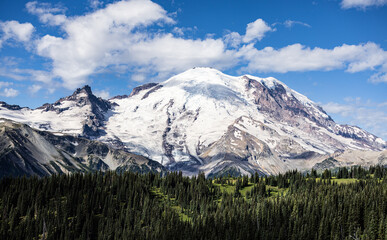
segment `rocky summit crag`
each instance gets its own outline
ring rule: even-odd
[[[180,170],[187,175],[196,174],[201,171],[211,176],[227,173],[240,174],[250,174],[256,172],[263,174],[274,174],[293,169],[307,169],[324,166],[332,167],[358,165],[387,164],[386,141],[358,127],[338,124],[317,104],[273,78],[260,78],[247,75],[236,77],[230,76],[210,68],[194,68],[160,83],[150,83],[134,88],[132,93],[105,100],[94,96],[88,86],[76,90],[73,95],[59,100],[53,104],[46,104],[36,109],[22,108],[4,103],[0,103],[0,117],[23,123],[37,129],[48,131],[54,134],[67,134],[85,137],[105,143],[114,148],[144,156],[159,163],[169,170]],[[322,162],[329,158],[336,159],[326,164]]]

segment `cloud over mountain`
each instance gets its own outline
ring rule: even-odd
[[[36,41],[36,51],[39,55],[52,60],[52,75],[62,80],[64,86],[71,89],[85,83],[90,75],[103,71],[107,68],[113,68],[117,67],[133,74],[133,79],[145,79],[148,73],[161,79],[194,66],[209,66],[221,69],[225,69],[237,66],[245,70],[253,72],[274,72],[307,71],[343,69],[349,72],[357,72],[367,70],[374,70],[378,71],[371,80],[377,82],[385,72],[385,67],[380,67],[387,63],[387,53],[380,46],[372,42],[355,45],[343,45],[328,49],[316,47],[313,48],[297,43],[280,48],[276,48],[268,46],[260,49],[255,46],[255,42],[263,39],[267,33],[277,30],[269,26],[262,18],[247,24],[245,35],[241,35],[237,32],[230,32],[220,38],[210,36],[204,39],[187,37],[176,31],[176,27],[169,31],[170,26],[176,26],[176,21],[159,5],[150,1],[131,0],[113,3],[108,5],[104,8],[93,11],[82,16],[66,17],[63,9],[45,4],[43,5],[33,2],[27,3],[27,8],[30,13],[37,15],[42,23],[60,26],[65,33],[63,36],[46,35]],[[297,23],[293,21],[286,24],[291,25]]]

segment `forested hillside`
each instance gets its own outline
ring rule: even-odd
[[[267,177],[258,176],[235,178],[227,177],[211,179],[206,179],[203,174],[191,178],[185,177],[180,173],[170,173],[162,177],[153,173],[143,175],[127,172],[120,174],[114,172],[64,175],[58,175],[42,178],[3,178],[0,182],[0,239],[40,239],[44,236],[48,239],[387,239],[387,170],[377,165],[368,170],[357,167],[350,169],[341,169],[333,174],[328,170],[321,174],[314,171],[306,175],[293,171],[282,175]]]

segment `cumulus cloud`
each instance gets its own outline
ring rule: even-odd
[[[226,46],[221,39],[190,40],[190,39],[177,38],[170,34],[157,36],[151,39],[139,42],[137,44],[129,46],[129,54],[128,59],[132,61],[132,65],[136,65],[140,67],[146,67],[150,66],[157,69],[160,73],[167,72],[179,72],[194,66],[210,66],[221,69],[232,65],[233,52],[225,50]]]
[[[30,23],[20,23],[17,21],[8,21],[4,22],[0,22],[0,47],[1,49],[3,43],[8,40],[13,39],[13,40],[26,43],[30,40],[32,35],[34,31],[34,26]]]
[[[253,22],[247,24],[245,35],[240,35],[240,33],[236,32],[230,32],[226,34],[223,38],[224,43],[228,46],[232,47],[233,48],[238,48],[243,43],[254,43],[263,39],[263,38],[267,32],[275,31],[275,29],[271,28],[265,21],[261,19],[258,19]]]
[[[19,91],[12,88],[10,88],[8,87],[14,84],[12,82],[8,82],[0,81],[0,96],[5,97],[14,97],[18,95],[19,93]]]
[[[345,104],[330,102],[322,105],[324,109],[330,114],[334,114],[339,116],[343,118],[345,123],[349,123],[355,125],[368,129],[372,133],[386,140],[387,140],[387,132],[385,126],[386,121],[387,123],[387,105],[385,102],[381,103],[374,103],[370,101],[363,101],[359,98],[347,98]]]
[[[227,34],[226,34],[223,38],[224,43],[228,46],[232,47],[233,48],[237,48],[241,45],[243,37],[237,32],[231,32]]]
[[[332,49],[314,48],[310,48],[300,44],[289,45],[279,49],[275,49],[271,47],[267,47],[260,50],[255,48],[252,44],[244,46],[240,49],[238,54],[247,61],[247,65],[246,69],[250,71],[275,72],[285,73],[291,71],[306,71],[323,70],[344,69],[352,73],[367,70],[373,70],[387,63],[387,52],[374,43],[370,43],[355,45],[348,45],[344,44]]]
[[[108,90],[97,90],[93,92],[97,97],[100,97],[104,99],[108,99],[112,97],[111,96]]]
[[[19,95],[19,91],[15,89],[11,88],[3,88],[5,89],[1,89],[0,92],[0,96],[7,97],[17,97],[15,96]]]
[[[257,19],[257,20],[253,22],[248,24],[246,29],[246,33],[243,38],[243,42],[246,43],[252,42],[252,41],[256,40],[260,41],[265,35],[267,32],[274,31],[266,22],[261,19]]]
[[[346,9],[353,8],[359,8],[364,9],[368,7],[375,6],[382,6],[387,4],[387,0],[342,0],[341,4],[342,8]]]
[[[36,1],[32,1],[34,2],[29,2],[25,5],[29,13],[33,14],[38,16],[40,21],[43,23],[53,26],[58,26],[64,23],[67,19],[67,18],[63,13],[65,12],[65,8],[61,7],[52,7],[51,4],[45,3],[39,3]]]
[[[103,4],[103,2],[98,0],[89,0],[90,6],[94,9],[101,7]]]
[[[162,7],[152,2],[145,0],[133,0],[113,3],[104,8],[83,16],[70,18],[60,27],[66,32],[66,37],[61,37],[46,35],[38,41],[37,54],[52,59],[53,63],[53,75],[62,79],[65,87],[72,89],[87,82],[87,77],[96,72],[107,67],[123,65],[130,66],[130,70],[136,74],[157,73],[157,76],[162,77],[185,70],[194,66],[210,66],[222,69],[236,63],[232,59],[232,52],[227,49],[222,39],[188,39],[168,33],[162,32],[152,33],[146,29],[156,24],[174,24],[175,22]],[[180,28],[181,32],[186,29]]]
[[[174,20],[170,18],[165,10],[158,5],[150,1],[144,0],[134,0],[130,1],[123,1],[108,5],[106,8],[78,17],[74,17],[64,23],[61,28],[67,33],[65,38],[47,35],[40,39],[37,46],[37,53],[42,56],[52,59],[53,63],[53,74],[61,78],[64,82],[64,87],[73,88],[86,82],[87,77],[99,69],[116,64],[127,64],[132,63],[134,58],[142,56],[136,56],[129,50],[141,43],[152,45],[153,38],[141,29],[156,23],[174,23]]]
[[[387,73],[385,72],[383,73],[376,73],[371,76],[369,80],[369,81],[373,83],[386,82],[387,84]]]
[[[34,94],[38,92],[38,91],[42,89],[42,86],[40,85],[35,84],[31,85],[29,88],[28,86],[29,93]]]

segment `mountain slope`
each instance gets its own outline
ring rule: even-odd
[[[61,99],[53,104],[47,104],[35,110],[0,103],[0,117],[7,118],[28,124],[36,128],[50,131],[56,134],[69,133],[99,140],[119,149],[123,149],[152,159],[172,170],[181,170],[188,175],[204,171],[208,176],[224,172],[251,173],[257,171],[263,174],[274,174],[295,168],[304,169],[338,152],[353,150],[374,152],[386,149],[386,142],[372,134],[357,127],[338,124],[317,104],[273,78],[260,78],[248,75],[237,77],[230,76],[210,68],[194,68],[160,83],[150,83],[134,88],[131,94],[115,97],[107,101],[94,96],[89,86],[76,90],[72,96]]]
[[[0,116],[4,118],[27,124],[35,128],[55,132],[59,132],[65,134],[75,134],[91,138],[100,136],[104,134],[103,127],[106,112],[113,107],[109,101],[98,98],[92,94],[90,86],[86,86],[81,89],[77,89],[72,95],[61,99],[52,104],[47,103],[37,109],[22,108],[16,105],[9,105],[3,102],[0,102]]]
[[[0,177],[11,175],[13,176],[32,175],[44,176],[56,173],[60,173],[98,171],[105,171],[109,169],[121,171],[122,170],[129,170],[141,172],[156,171],[163,171],[164,169],[160,164],[144,157],[129,153],[121,150],[113,149],[103,143],[82,138],[66,135],[58,136],[48,132],[35,130],[26,125],[7,120],[1,120],[0,125]]]
[[[331,154],[338,150],[353,149],[376,151],[383,150],[387,144],[381,139],[356,127],[337,125],[319,106],[274,78],[264,79],[250,76],[232,77],[213,69],[205,68],[198,68],[189,70],[166,81],[138,91],[127,98],[110,100],[116,104],[106,125],[107,136],[100,138],[105,141],[118,139],[131,151],[147,156],[172,169],[186,170],[186,174],[204,171],[208,174],[223,168],[232,168],[237,171],[250,173],[256,171],[271,174],[294,168],[293,159],[310,159]],[[234,156],[230,157],[232,151]]]

